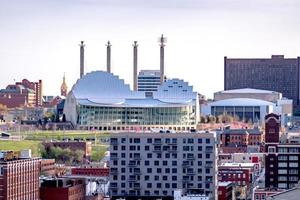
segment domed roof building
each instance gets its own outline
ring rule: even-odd
[[[198,96],[196,92],[193,92],[193,87],[188,85],[188,83],[178,79],[174,79],[168,80],[158,87],[158,90],[154,92],[152,97],[146,97],[144,92],[130,90],[130,86],[117,76],[107,72],[101,71],[95,71],[87,74],[77,81],[67,96],[64,111],[67,120],[72,122],[78,129],[107,130],[137,130],[135,129],[146,130],[152,128],[160,128],[176,130],[188,130],[195,127],[199,119],[199,114]]]

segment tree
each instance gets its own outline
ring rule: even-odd
[[[7,110],[8,112],[7,106],[6,106],[2,104],[0,104],[0,113],[1,115],[7,113]]]

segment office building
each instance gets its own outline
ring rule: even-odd
[[[138,75],[138,91],[151,92],[157,91],[158,87],[161,85],[160,80],[160,71],[158,70],[141,70]]]
[[[35,200],[39,200],[39,186],[40,164],[40,158],[31,158],[30,150],[25,150],[20,152],[16,151],[15,152],[11,151],[1,151],[0,154],[0,199],[7,200],[26,199]]]
[[[173,196],[174,189],[183,189],[183,194],[188,194],[192,193],[203,194],[213,199],[216,194],[216,157],[217,153],[216,148],[215,133],[203,132],[154,133],[152,132],[145,133],[127,132],[123,132],[111,134],[110,145],[110,193],[113,199],[121,197],[133,197],[155,199],[160,198],[167,199]]]
[[[282,93],[283,97],[293,100],[294,112],[299,112],[299,69],[300,61],[299,57],[297,58],[286,58],[282,55],[272,55],[271,59],[269,58],[248,58],[244,59],[240,58],[224,58],[224,90],[228,90],[246,88],[250,88],[274,91]]]
[[[114,131],[127,130],[149,130],[152,128],[156,128],[178,130],[186,130],[195,129],[198,122],[200,113],[197,93],[193,91],[193,87],[188,85],[188,83],[178,79],[174,79],[166,81],[153,93],[152,97],[146,97],[144,92],[130,90],[129,85],[124,84],[124,80],[119,79],[119,77],[107,72],[99,71],[86,74],[77,82],[67,96],[64,107],[64,112],[67,121],[70,121],[78,129],[107,131],[108,130]]]

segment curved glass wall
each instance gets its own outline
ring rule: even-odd
[[[108,125],[106,126],[117,125],[196,125],[196,110],[195,106],[191,106],[189,105],[181,107],[160,107],[155,108],[149,107],[144,108],[122,107],[100,107],[80,105],[78,107],[78,120],[77,118],[78,125],[91,126]]]

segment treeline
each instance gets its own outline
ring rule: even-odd
[[[41,154],[42,158],[49,159],[55,159],[57,163],[70,164],[74,164],[74,163],[78,164],[83,162],[84,154],[85,153],[81,150],[72,151],[69,148],[63,149],[59,147],[51,147],[46,149],[42,144],[41,147]]]

